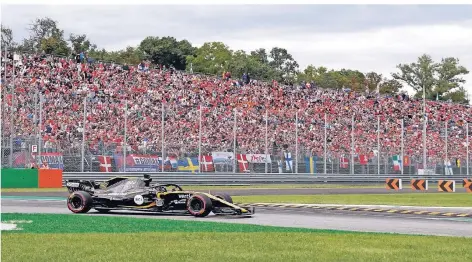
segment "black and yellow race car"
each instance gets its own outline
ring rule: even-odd
[[[212,194],[200,192],[186,191],[176,184],[159,184],[151,185],[152,178],[145,174],[143,178],[131,177],[116,177],[100,183],[90,180],[66,180],[66,186],[70,194],[67,200],[67,208],[74,213],[85,213],[91,210],[92,208],[100,212],[105,213],[111,210],[123,210],[142,211],[162,213],[171,213],[188,214],[198,217],[204,217],[208,215],[212,212],[216,215],[226,215],[249,216],[253,215],[255,211],[254,207],[241,207],[234,204],[230,195],[224,193]]]

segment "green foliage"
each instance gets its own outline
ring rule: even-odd
[[[2,50],[5,46],[8,47],[13,47],[17,44],[13,42],[13,33],[11,29],[2,25],[0,26],[1,30],[1,42]]]
[[[163,38],[149,36],[151,37],[147,37],[140,43],[139,48],[143,54],[144,58],[149,59],[153,63],[168,66],[166,67],[172,66],[179,70],[184,70],[186,67],[186,57],[194,54],[196,49],[186,40],[177,41],[174,37],[161,37]]]
[[[47,54],[60,55],[65,56],[69,55],[71,51],[64,38],[64,31],[58,28],[58,22],[48,17],[43,18],[38,18],[34,20],[29,29],[30,33],[30,38],[24,39],[23,43],[20,47],[20,50],[24,52],[43,52]]]
[[[195,55],[191,55],[187,56],[187,68],[191,64],[193,71],[207,74],[220,75],[228,70],[232,61],[233,51],[228,48],[224,43],[220,42],[206,42],[201,47],[196,50]]]
[[[41,39],[40,46],[40,50],[46,52],[44,53],[49,54],[61,56],[67,56],[70,54],[70,50],[68,46],[66,41],[60,37],[55,36],[51,36],[51,37]]]
[[[439,62],[434,62],[430,56],[425,54],[418,58],[417,62],[409,63],[411,64],[399,64],[397,67],[400,72],[392,74],[393,78],[403,82],[413,88],[416,92],[415,96],[419,98],[423,96],[423,88],[427,99],[435,100],[437,98],[440,100],[452,100],[453,102],[468,103],[467,95],[463,86],[465,80],[461,77],[469,73],[467,69],[459,64],[459,59],[451,57],[444,58]]]
[[[87,52],[91,50],[96,50],[97,46],[93,44],[91,44],[90,40],[88,40],[86,35],[85,34],[81,35],[70,34],[69,39],[70,44],[71,42],[72,48],[72,52],[76,54],[77,54],[81,52]]]

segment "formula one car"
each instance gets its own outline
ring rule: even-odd
[[[74,213],[85,213],[93,208],[100,212],[105,213],[111,210],[123,210],[144,211],[162,213],[175,213],[188,214],[198,217],[204,217],[208,215],[212,212],[216,215],[225,215],[252,216],[255,212],[254,207],[241,207],[234,204],[232,198],[227,194],[223,193],[212,195],[212,194],[189,191],[184,191],[179,185],[173,184],[161,184],[150,185],[152,178],[148,175],[144,175],[144,178],[128,177],[116,177],[100,183],[88,180],[66,180],[66,186],[70,194],[67,200],[67,208]]]

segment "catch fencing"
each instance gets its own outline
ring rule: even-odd
[[[401,119],[395,114],[374,115],[372,107],[366,114],[361,108],[330,111],[327,105],[295,109],[284,104],[266,108],[250,101],[242,100],[237,104],[229,106],[218,100],[214,104],[184,106],[185,103],[163,103],[159,100],[141,95],[140,91],[122,90],[131,92],[141,99],[126,100],[97,91],[81,95],[66,93],[58,97],[51,93],[40,93],[30,79],[5,67],[2,83],[2,148],[1,157],[2,167],[26,167],[18,152],[23,152],[30,156],[35,150],[39,163],[43,153],[51,157],[60,155],[64,172],[97,172],[99,168],[98,156],[128,155],[132,154],[149,155],[158,155],[164,159],[169,156],[182,157],[199,157],[216,152],[232,152],[236,154],[255,154],[270,155],[271,161],[266,164],[255,164],[250,168],[252,173],[279,173],[279,160],[285,165],[286,154],[290,153],[294,168],[283,168],[282,173],[306,173],[306,158],[315,156],[313,174],[411,174],[428,173],[445,174],[447,166],[456,174],[470,174],[469,136],[471,132],[467,121],[457,116],[447,122],[432,118],[424,120],[421,116],[424,108],[412,106],[408,115]],[[238,164],[234,156],[231,163],[216,166],[218,172],[238,172]],[[127,161],[122,161],[122,167],[112,163],[112,171],[126,169]],[[404,163],[404,168],[395,169],[399,162]],[[367,157],[366,163],[360,164],[361,157]],[[14,59],[17,64],[22,62],[18,59]]]

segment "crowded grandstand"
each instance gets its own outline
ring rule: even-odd
[[[98,157],[123,155],[148,156],[164,156],[174,164],[180,159],[214,155],[218,152],[234,152],[245,155],[271,155],[270,163],[275,162],[275,172],[280,171],[280,164],[289,166],[282,171],[296,172],[288,160],[304,165],[310,161],[322,163],[325,158],[342,169],[348,168],[348,163],[365,165],[378,163],[379,156],[393,171],[397,171],[395,160],[401,155],[402,165],[422,163],[423,149],[423,100],[411,97],[402,92],[395,95],[385,95],[371,90],[329,89],[314,83],[300,81],[296,84],[283,84],[276,81],[260,81],[248,75],[234,76],[229,71],[219,75],[198,74],[144,61],[138,64],[120,64],[89,59],[85,52],[67,57],[54,56],[43,53],[32,54],[2,50],[2,158],[11,158],[14,166],[28,166],[32,148],[39,147],[44,156],[88,156],[87,165],[92,169],[90,162],[98,161]],[[427,129],[426,134],[427,162],[433,165],[452,162],[457,168],[467,157],[467,123],[471,121],[472,111],[468,105],[428,100],[426,104]],[[10,150],[9,137],[12,137],[13,155]],[[86,150],[82,154],[82,143]]]

